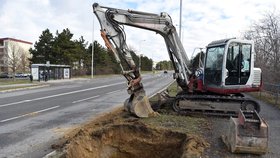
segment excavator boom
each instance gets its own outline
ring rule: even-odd
[[[180,86],[186,87],[189,82],[188,77],[191,72],[188,67],[189,61],[182,44],[178,36],[176,29],[173,24],[171,17],[167,13],[163,12],[159,14],[150,13],[130,10],[125,10],[112,8],[101,6],[95,2],[93,5],[93,10],[98,19],[101,26],[101,33],[106,45],[108,49],[112,50],[116,58],[120,64],[119,58],[123,57],[131,69],[135,65],[131,57],[130,51],[126,43],[124,28],[121,26],[125,25],[143,29],[153,31],[159,34],[164,38],[169,56],[173,64],[175,71],[178,75],[181,82]]]

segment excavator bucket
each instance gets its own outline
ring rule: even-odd
[[[146,117],[150,117],[154,116],[159,115],[158,113],[153,111],[153,109],[152,109],[149,101],[147,96],[145,95],[145,91],[143,90],[139,90],[131,95],[130,98],[127,99],[124,104],[124,109],[129,112],[137,116],[138,117],[142,118]]]
[[[244,111],[240,110],[238,117],[239,118],[230,118],[230,121],[228,130],[226,134],[222,136],[222,138],[223,142],[227,145],[228,149],[233,153],[245,153],[261,155],[266,153],[268,149],[268,124],[261,118],[260,117],[256,111]]]

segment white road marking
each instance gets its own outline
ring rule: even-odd
[[[0,105],[0,109],[1,107],[5,107],[7,106],[19,104],[27,102],[35,101],[40,100],[51,98],[58,97],[58,96],[62,96],[71,94],[75,94],[76,93],[88,91],[97,89],[104,88],[117,85],[124,84],[124,82],[120,82],[118,83],[117,83],[106,85],[101,86],[97,87],[96,87],[85,89],[75,91],[64,93],[53,95],[42,97],[29,100],[25,100],[17,102],[11,103]]]
[[[21,101],[12,103],[4,104],[5,105],[0,105],[0,107],[3,107],[11,105],[19,104],[31,101],[32,100],[25,100]]]
[[[0,121],[0,123],[2,123],[13,120],[25,117],[26,116],[32,115],[40,113],[54,109],[61,107],[58,105],[53,107],[52,107],[37,111],[33,112],[18,116],[6,119]]]
[[[121,91],[123,90],[115,90],[117,91],[112,91],[105,94],[111,94],[116,93]]]
[[[95,96],[83,99],[74,101],[72,102],[73,104],[84,101],[95,98],[99,97],[101,95],[96,95],[98,96]]]

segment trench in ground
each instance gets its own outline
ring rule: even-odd
[[[187,134],[179,132],[163,129],[156,129],[150,128],[143,124],[138,123],[136,124],[114,124],[107,127],[104,127],[89,133],[82,131],[78,132],[74,141],[71,141],[67,146],[66,157],[81,157],[104,158],[151,158],[149,157],[158,158],[172,158],[189,157],[188,155],[192,155],[191,157],[195,157],[200,155],[202,147],[201,143],[195,139],[187,136]],[[194,150],[192,149],[197,148]]]

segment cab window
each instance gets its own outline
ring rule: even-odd
[[[250,68],[251,62],[250,64],[251,54],[251,44],[245,44],[234,42],[229,45],[227,53],[226,67],[228,74],[227,72],[228,75],[225,81],[225,84],[228,85],[244,85],[248,81],[250,74]]]

